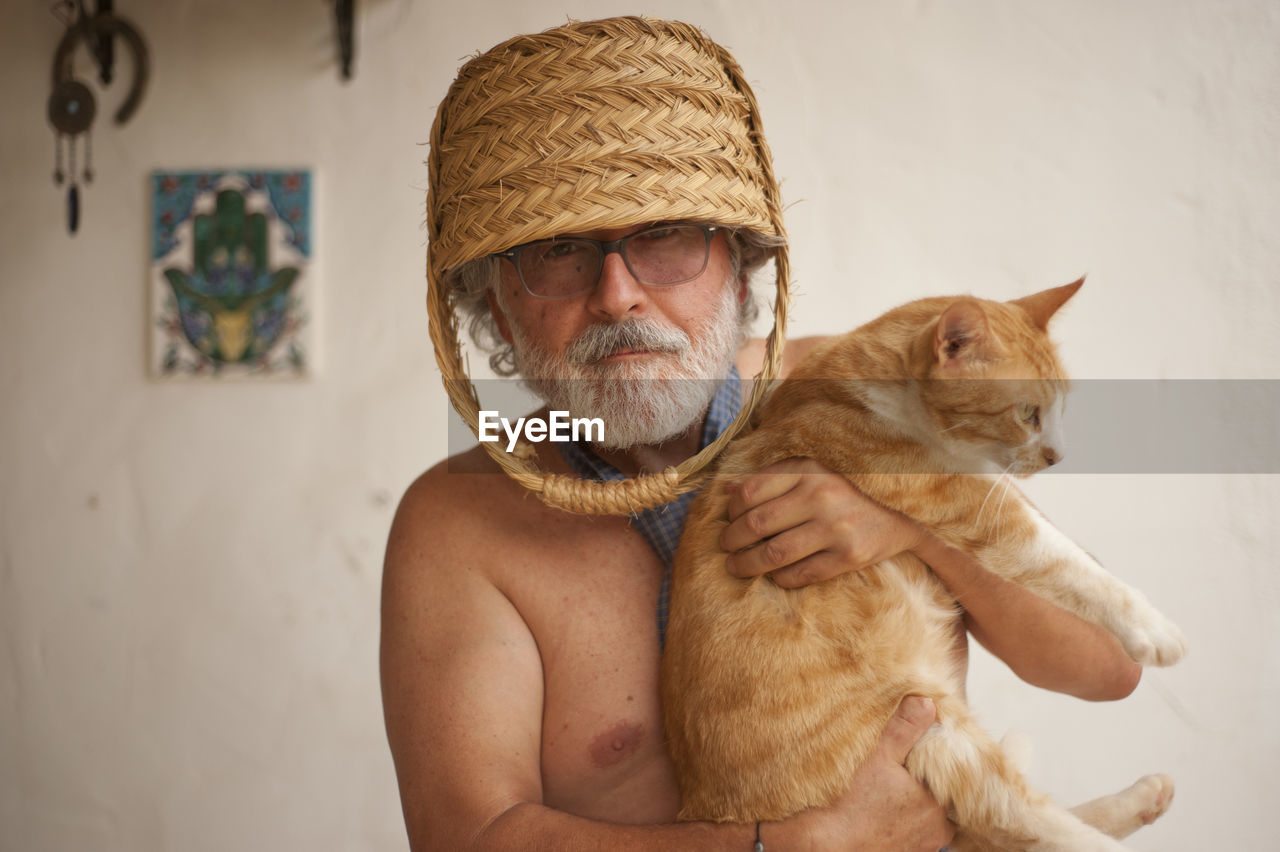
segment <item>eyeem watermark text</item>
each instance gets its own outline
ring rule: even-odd
[[[480,410],[478,438],[481,442],[498,442],[504,432],[507,439],[507,452],[513,452],[520,437],[530,442],[602,441],[604,437],[604,424],[602,418],[570,418],[568,411],[551,410],[547,419],[535,417],[518,417],[514,423],[493,410]]]

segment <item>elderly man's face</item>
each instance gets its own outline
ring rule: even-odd
[[[501,263],[501,297],[489,301],[503,336],[514,346],[518,370],[530,388],[554,408],[569,410],[575,416],[604,418],[606,447],[617,448],[656,443],[682,434],[699,421],[715,389],[732,364],[740,341],[740,304],[746,296],[746,282],[734,279],[723,233],[714,235],[706,270],[694,280],[668,287],[646,287],[634,279],[618,253],[606,255],[598,286],[588,293],[568,299],[544,300],[528,295],[511,263]],[[641,230],[644,226],[571,234],[609,242]]]

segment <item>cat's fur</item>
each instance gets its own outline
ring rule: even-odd
[[[1186,648],[1177,628],[1050,524],[1008,482],[1007,475],[1029,475],[1062,456],[1059,424],[1066,379],[1046,330],[1049,319],[1081,285],[1077,282],[1005,304],[967,297],[926,299],[902,306],[847,335],[826,342],[777,386],[760,410],[754,430],[732,443],[691,511],[675,561],[670,619],[662,673],[667,732],[682,791],[681,818],[742,822],[777,819],[832,802],[846,790],[904,695],[929,695],[937,707],[937,722],[907,757],[907,769],[925,784],[959,826],[955,849],[1122,850],[1119,843],[1032,791],[1011,760],[974,721],[963,699],[963,676],[953,655],[958,606],[938,579],[912,554],[797,590],[783,590],[766,577],[744,580],[729,575],[718,539],[727,522],[727,483],[785,458],[810,457],[845,475],[866,495],[913,518],[949,545],[970,554],[988,569],[1113,632],[1136,662],[1169,666]],[[1121,793],[1078,808],[1081,817],[1119,837],[1162,812],[1173,790],[1167,778],[1152,777]]]

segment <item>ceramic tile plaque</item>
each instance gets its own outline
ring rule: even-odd
[[[311,173],[306,170],[226,170],[210,171],[156,172],[151,175],[153,226],[150,277],[152,322],[151,369],[159,377],[264,378],[306,378],[310,373],[314,354],[313,327],[314,288]]]

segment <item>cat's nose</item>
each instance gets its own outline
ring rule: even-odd
[[[1042,456],[1047,466],[1052,466],[1062,460],[1062,454],[1052,447],[1042,447]]]

